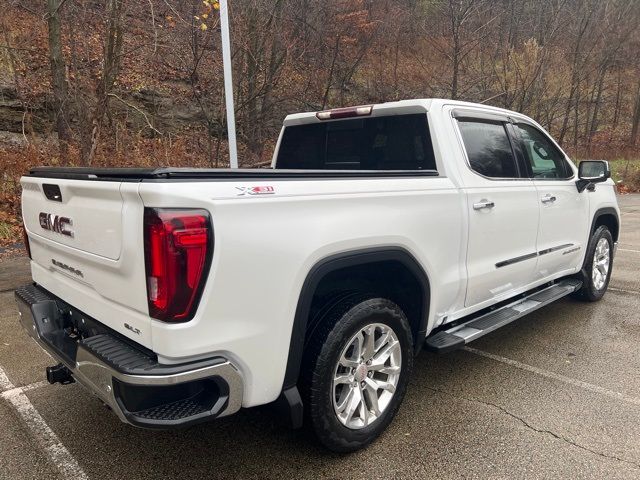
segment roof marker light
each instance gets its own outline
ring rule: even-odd
[[[371,115],[373,107],[371,104],[366,106],[362,106],[341,108],[321,111],[316,113],[316,117],[321,120],[337,119]]]

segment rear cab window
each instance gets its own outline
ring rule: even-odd
[[[402,114],[402,115],[370,117],[328,121],[285,127],[277,156],[275,168],[280,169],[348,170],[437,170],[426,114]]]
[[[513,148],[504,123],[498,121],[462,119],[457,121],[467,155],[470,168],[475,172],[483,176],[490,178],[502,179],[519,178],[519,173]]]

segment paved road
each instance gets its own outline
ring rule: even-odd
[[[610,290],[599,304],[584,304],[567,299],[539,311],[472,344],[473,348],[442,356],[424,353],[419,357],[407,397],[395,421],[381,439],[366,450],[347,456],[331,455],[319,448],[307,433],[286,431],[269,409],[254,409],[202,426],[175,432],[147,432],[123,425],[79,386],[44,386],[43,369],[52,362],[18,327],[11,288],[29,280],[25,259],[7,259],[0,263],[0,369],[0,414],[0,478],[72,478],[112,479],[127,478],[487,478],[640,478],[640,250],[640,196],[621,196],[623,231]]]

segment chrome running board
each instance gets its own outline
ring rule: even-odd
[[[553,302],[580,289],[582,285],[581,280],[571,279],[565,279],[546,288],[538,290],[527,296],[481,316],[473,318],[466,322],[457,325],[447,330],[440,331],[426,338],[425,343],[425,349],[439,353],[445,353],[459,348],[485,335],[518,319],[527,314]]]

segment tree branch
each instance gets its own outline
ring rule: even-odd
[[[141,114],[144,118],[149,128],[158,134],[163,136],[163,133],[156,129],[151,123],[146,113],[139,108],[132,104],[126,101],[117,95],[109,92],[106,96],[115,98],[121,102],[128,107],[136,111]]]

